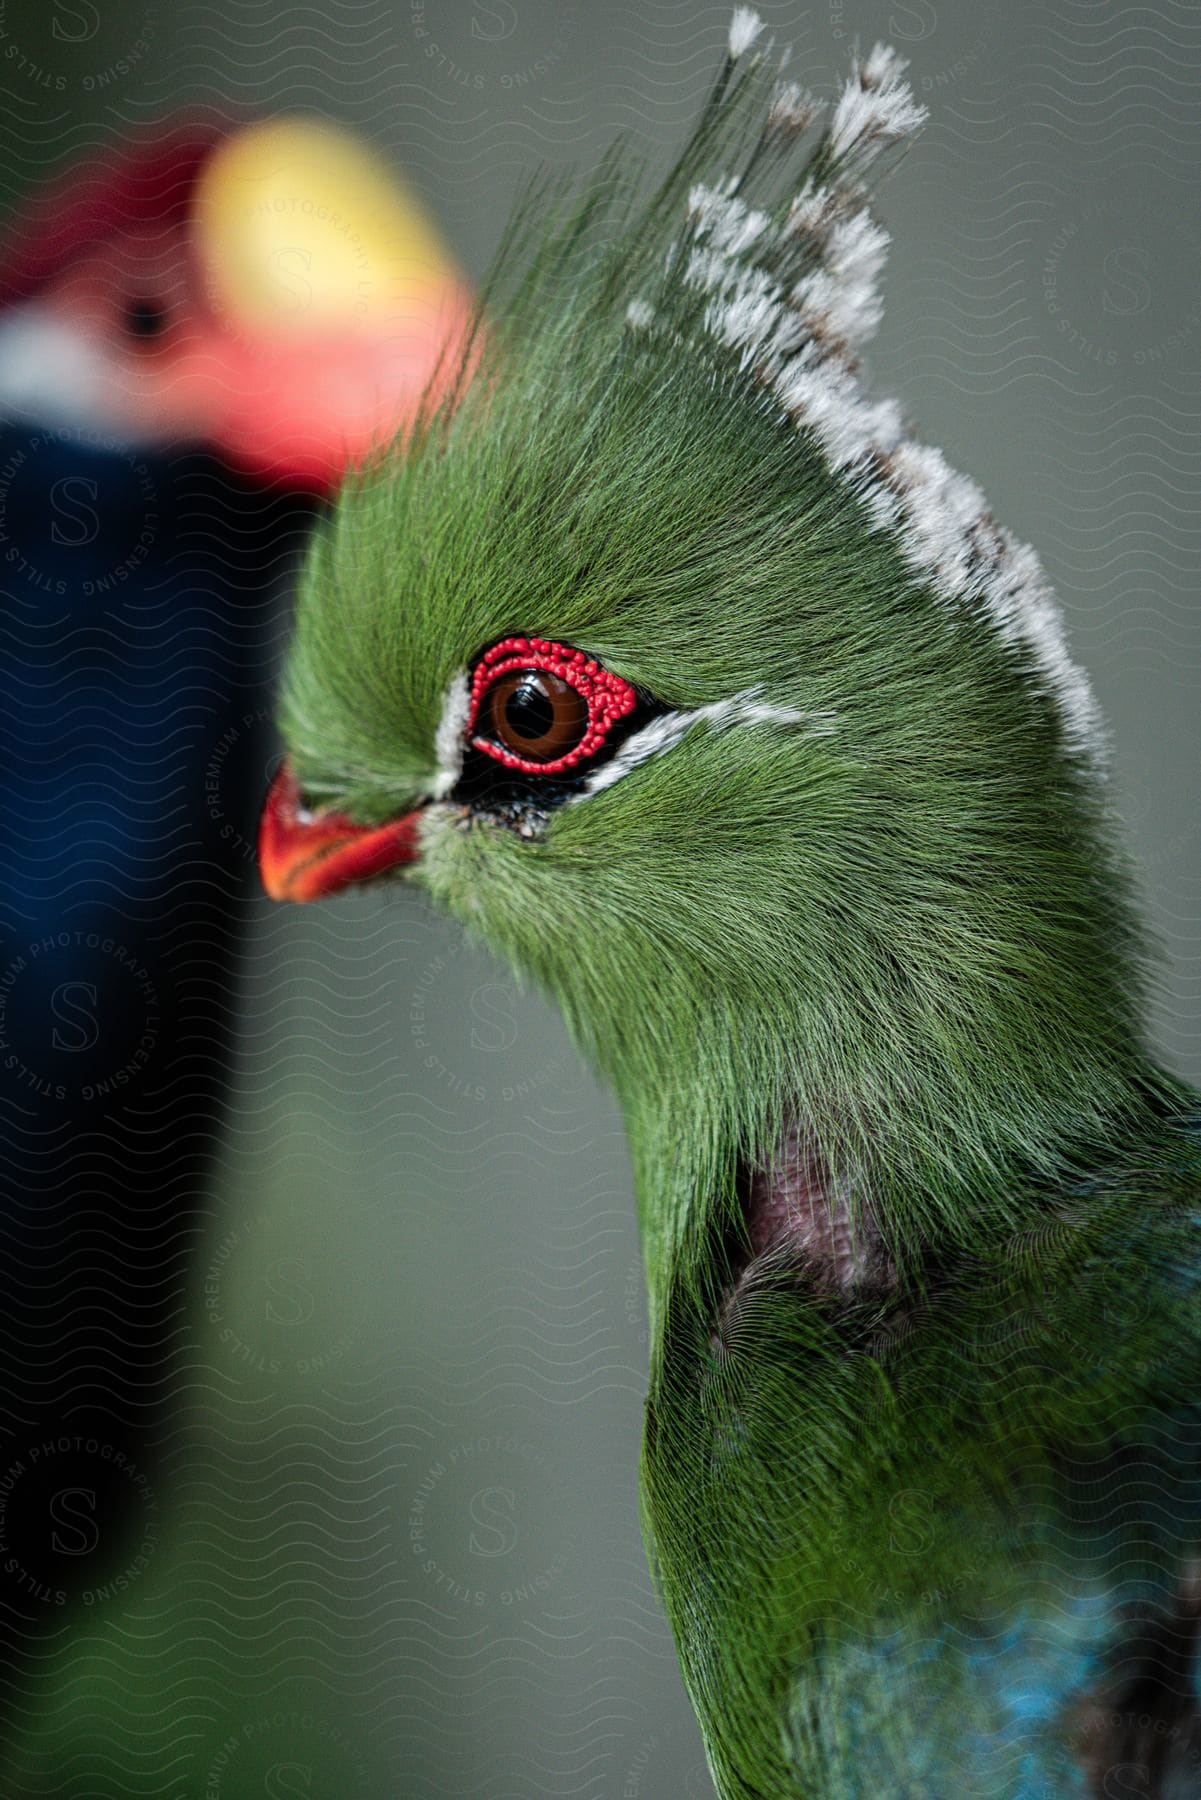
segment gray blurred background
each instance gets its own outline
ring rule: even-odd
[[[412,896],[363,893],[314,910],[257,904],[236,1101],[181,1339],[180,1425],[166,1474],[146,1502],[154,1553],[124,1588],[80,1598],[40,1654],[6,1791],[21,1794],[405,1796],[674,1800],[713,1792],[645,1565],[635,1501],[646,1339],[629,1169],[616,1107],[579,1063],[557,1018]],[[1201,319],[1196,195],[1201,12],[1180,0],[1133,6],[1086,0],[835,0],[809,7],[768,1],[760,9],[806,83],[823,90],[843,71],[852,42],[887,36],[906,53],[932,122],[881,199],[895,240],[874,367],[935,444],[980,481],[1005,521],[1044,555],[1112,729],[1116,788],[1164,952],[1154,1029],[1170,1065],[1201,1078],[1197,767],[1201,648],[1197,579]],[[676,143],[709,83],[731,8],[672,0],[325,0],[319,6],[12,0],[0,8],[1,182],[11,203],[64,160],[98,151],[178,107],[318,110],[360,128],[415,182],[472,276],[482,275],[516,187],[540,159],[590,165],[619,130],[657,157]]]

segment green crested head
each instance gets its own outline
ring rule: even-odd
[[[1107,825],[1091,703],[1034,555],[999,528],[975,486],[909,436],[896,406],[865,394],[857,354],[878,319],[877,280],[888,238],[867,212],[865,182],[922,119],[891,51],[874,49],[827,111],[778,75],[752,13],[738,9],[724,66],[695,132],[666,181],[650,197],[619,154],[578,194],[535,191],[509,234],[451,390],[399,448],[350,480],[305,572],[280,715],[295,788],[281,799],[264,865],[274,892],[304,897],[387,868],[415,880],[493,950],[556,997],[580,1042],[616,1087],[631,1128],[653,1300],[670,1277],[702,1296],[740,1254],[730,1230],[771,1249],[772,1213],[748,1228],[745,1197],[787,1141],[850,1209],[869,1206],[890,1267],[932,1241],[1015,1215],[1025,1187],[1079,1165],[1138,1123],[1145,1102],[1134,923]]]

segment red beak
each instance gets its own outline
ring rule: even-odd
[[[418,855],[417,829],[421,811],[414,811],[381,827],[363,827],[337,812],[309,813],[301,807],[299,785],[289,763],[283,762],[268,792],[259,829],[259,863],[262,882],[269,896],[275,900],[311,901],[371,878],[391,868],[414,861]]]

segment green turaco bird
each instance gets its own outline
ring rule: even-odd
[[[400,448],[351,480],[309,560],[280,707],[287,757],[263,815],[262,870],[273,895],[306,900],[366,878],[405,876],[556,1001],[624,1108],[635,1171],[652,1325],[641,1488],[646,1539],[718,1790],[728,1800],[1201,1795],[1201,1345],[1198,1096],[1155,1066],[1143,1030],[1143,942],[1110,823],[1094,708],[1034,554],[998,526],[979,491],[864,388],[858,352],[878,319],[877,280],[888,237],[867,211],[867,184],[923,119],[891,50],[875,48],[824,111],[782,72],[754,12],[739,7],[713,91],[677,164],[652,193],[618,153],[581,189],[538,187],[519,210],[452,381]]]

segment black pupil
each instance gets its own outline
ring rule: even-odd
[[[125,309],[125,329],[133,337],[151,337],[162,331],[166,321],[166,310],[156,302],[144,299],[135,299],[128,302]]]
[[[505,702],[504,713],[506,724],[516,734],[529,740],[540,740],[550,732],[555,722],[553,702],[540,681],[535,677],[525,677]]]

